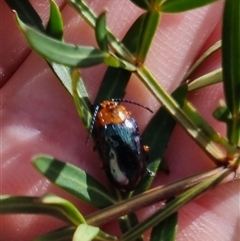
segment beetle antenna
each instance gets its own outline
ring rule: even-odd
[[[99,104],[95,107],[94,111],[90,126],[89,132],[86,140],[85,144],[87,144],[89,140],[91,135],[92,135],[93,130],[97,115],[97,114],[99,110],[100,106]]]
[[[148,107],[133,101],[122,99],[118,98],[120,99],[117,98],[115,99],[109,99],[109,100],[120,103],[121,102],[129,103],[143,108],[147,110],[152,113],[154,112]]]

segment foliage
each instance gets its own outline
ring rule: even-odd
[[[222,170],[210,175],[202,175],[204,179],[197,182],[187,191],[185,186],[176,192],[172,188],[167,198],[171,198],[163,208],[142,222],[138,224],[137,216],[127,208],[130,202],[138,208],[155,201],[148,190],[155,176],[147,174],[137,188],[127,195],[116,191],[111,192],[83,170],[48,156],[39,156],[34,158],[34,166],[53,183],[91,205],[104,209],[90,217],[84,218],[74,205],[63,199],[54,195],[48,195],[41,197],[16,197],[2,196],[0,203],[2,213],[42,213],[54,216],[65,221],[67,225],[63,228],[44,235],[35,240],[41,241],[54,240],[69,240],[72,236],[74,240],[91,240],[95,239],[106,240],[142,240],[141,235],[150,228],[154,227],[151,234],[151,241],[174,240],[177,229],[177,213],[178,209],[211,188],[217,185],[239,165],[240,109],[240,97],[238,92],[240,84],[239,63],[240,55],[239,38],[240,34],[239,19],[240,1],[227,0],[224,7],[223,22],[222,47],[218,42],[198,59],[183,79],[183,84],[171,95],[167,94],[144,64],[147,55],[157,28],[161,20],[162,14],[186,11],[211,3],[217,0],[131,0],[134,4],[144,10],[129,29],[122,42],[117,39],[108,29],[106,25],[107,13],[96,16],[83,0],[68,0],[69,4],[79,13],[94,30],[99,49],[91,46],[77,46],[63,41],[63,26],[61,14],[56,4],[51,0],[50,4],[51,8],[49,20],[46,29],[42,24],[40,18],[28,1],[5,0],[11,9],[16,10],[16,20],[18,25],[32,49],[45,59],[65,88],[72,96],[80,117],[85,127],[89,130],[92,115],[90,102],[86,88],[77,67],[84,68],[102,63],[108,66],[96,99],[96,103],[106,98],[122,98],[125,93],[125,88],[132,74],[135,74],[152,94],[163,106],[154,116],[141,136],[150,146],[151,151],[147,168],[154,175],[158,169],[167,170],[166,165],[162,160],[163,155],[176,121],[199,145],[212,159],[217,164],[223,166]],[[220,81],[224,83],[225,103],[216,109],[214,113],[217,119],[225,122],[227,127],[227,138],[220,135],[203,119],[186,98],[188,92]],[[222,68],[200,77],[188,85],[185,81],[208,57],[221,48],[223,57]],[[108,235],[95,226],[101,218],[105,223],[112,218],[114,214],[120,207],[124,209],[118,215],[124,233],[119,237]],[[182,194],[174,198],[182,190]],[[157,143],[162,143],[161,149]]]

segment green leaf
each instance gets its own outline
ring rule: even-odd
[[[224,9],[223,18],[222,43],[222,58],[223,78],[224,90],[226,101],[227,106],[232,116],[232,121],[228,122],[227,129],[227,135],[229,140],[231,144],[236,145],[240,145],[240,92],[239,94],[240,86],[240,1],[232,0],[226,0]]]
[[[80,0],[68,0],[68,3],[72,5],[82,17],[91,27],[95,29],[96,22],[96,18],[97,19],[95,15],[92,11],[90,6],[87,5],[84,1]],[[132,56],[122,43],[108,30],[108,39],[109,43],[113,49],[114,49],[117,54],[127,61],[131,61],[132,60]]]
[[[188,87],[188,91],[193,91],[197,89],[201,88],[218,83],[222,81],[222,68],[220,68],[204,75],[200,76],[199,78],[195,79],[190,83],[189,83]]]
[[[173,213],[172,215],[162,221],[153,228],[151,233],[151,237],[150,241],[175,241],[176,234],[177,230],[178,215],[177,213]]]
[[[216,130],[211,127],[190,103],[186,101],[182,109],[195,126],[194,128],[199,130],[200,133],[200,130],[205,137],[204,138],[206,143],[203,149],[204,150],[210,155],[212,156],[212,160],[214,160],[218,165],[221,164],[221,165],[226,162],[225,158],[225,154],[218,148],[220,144],[221,148],[227,150],[231,152],[233,151],[234,153],[234,148],[228,142],[224,137],[219,134]],[[198,141],[199,137],[197,134],[195,140]]]
[[[90,110],[91,104],[88,95],[83,82],[80,76],[78,69],[76,69],[72,71],[72,88],[73,98],[79,115],[83,123],[87,130],[91,129],[90,128],[92,118],[91,109]]]
[[[68,241],[72,240],[73,235],[76,229],[76,227],[72,226],[66,226],[61,228],[50,232],[40,236],[32,241],[64,241]]]
[[[83,18],[91,27],[95,28],[96,21],[96,17],[94,13],[92,11],[90,7],[84,1],[80,0],[67,0],[68,3],[74,7]]]
[[[47,25],[46,32],[47,35],[59,40],[61,40],[63,36],[63,24],[61,14],[57,5],[53,0],[50,0],[50,17]]]
[[[112,241],[116,241],[118,240],[117,237],[109,235],[106,233],[102,231],[97,227],[91,226],[87,224],[82,224],[78,226],[74,234],[72,241],[86,241],[97,240]]]
[[[105,54],[99,50],[92,47],[77,46],[73,44],[67,44],[52,38],[51,38],[44,34],[39,32],[32,28],[26,25],[16,16],[17,21],[20,28],[23,33],[26,37],[29,44],[33,50],[43,57],[51,61],[69,66],[76,67],[85,67],[103,63],[105,58],[107,59],[110,56]]]
[[[141,8],[146,10],[150,10],[151,8],[151,4],[149,0],[129,0],[132,2],[137,6]]]
[[[221,49],[221,40],[220,40],[216,42],[211,46],[196,60],[188,71],[186,75],[185,74],[183,82],[187,81],[194,72],[205,60],[211,56],[217,51]]]
[[[96,239],[95,238],[99,232],[99,228],[98,227],[94,227],[86,224],[83,224],[78,226],[73,236],[73,241],[82,241],[80,240],[86,241],[90,241],[94,239]]]
[[[72,82],[71,75],[72,69],[69,67],[59,64],[52,62],[49,61],[48,63],[51,68],[53,71],[55,75],[56,75],[60,82],[65,88],[69,93],[71,95],[73,95],[72,90]]]
[[[96,98],[94,103],[97,104],[106,99],[115,98],[122,98],[125,94],[125,89],[132,73],[129,71],[124,69],[118,68],[108,67],[103,79]]]
[[[160,103],[163,105],[174,118],[186,131],[189,135],[195,139],[200,146],[206,151],[208,155],[212,156],[212,158],[219,160],[224,161],[225,156],[217,144],[211,141],[211,134],[207,133],[198,127],[193,119],[188,117],[188,115],[185,110],[184,110],[178,105],[174,99],[170,97],[168,93],[160,86],[145,66],[140,66],[135,73],[143,82]],[[219,137],[217,132],[213,130],[212,133],[217,135]],[[206,123],[207,128],[212,130],[207,124]]]
[[[160,166],[161,162],[169,141],[176,122],[173,118],[164,108],[160,108],[148,124],[144,131],[142,135],[143,143],[149,145],[150,149],[148,160],[147,168],[151,173],[156,173]],[[177,89],[173,94],[173,96],[180,106],[182,106],[186,97],[187,93],[187,86],[188,85],[184,84]],[[139,185],[134,191],[134,195],[138,194],[149,188],[155,176],[145,175],[145,176]]]
[[[160,20],[160,13],[157,11],[150,11],[148,12],[143,14],[143,21],[142,26],[139,30],[139,34],[140,38],[137,40],[139,41],[137,47],[138,45],[137,56],[137,62],[140,64],[144,63],[146,57],[148,52],[154,36]]]
[[[168,13],[174,13],[186,11],[206,5],[214,2],[218,0],[165,0],[167,1],[163,1],[162,5],[160,7],[160,11]]]
[[[125,94],[125,89],[131,76],[132,72],[125,69],[119,68],[115,68],[109,67],[106,72],[103,79],[96,98],[95,103],[96,104],[108,98],[123,98]],[[138,49],[139,42],[140,36],[141,31],[138,30],[142,28],[144,22],[145,16],[144,14],[138,17],[138,18],[132,25],[124,37],[123,42],[122,40],[123,43],[128,49],[131,53],[131,54],[136,56]]]
[[[11,8],[16,10],[21,21],[28,25],[32,26],[37,29],[43,32],[45,32],[45,30],[43,25],[41,19],[28,0],[19,1],[17,0],[6,0],[7,3]],[[69,67],[65,66],[52,62],[48,62],[49,65],[52,69],[63,85],[67,90],[70,94],[72,94],[72,90],[71,81],[70,75],[71,71]],[[58,15],[57,10],[57,6],[51,2],[51,5],[54,11],[54,15],[50,15],[51,22],[53,22],[54,18],[61,18],[60,13]],[[58,26],[57,31],[53,29],[51,30],[56,32],[49,32],[47,34],[61,37],[59,32],[60,30],[60,26]],[[58,20],[61,21],[61,19]]]
[[[124,37],[123,42],[124,44],[128,49],[135,58],[137,56],[137,52],[139,48],[139,40],[140,40],[143,27],[146,15],[146,13],[140,15],[131,26]]]
[[[106,14],[104,11],[98,18],[96,22],[95,34],[96,38],[99,48],[103,51],[108,52],[108,32],[106,26]]]
[[[84,219],[73,204],[68,201],[57,196],[50,194],[40,197],[15,196],[0,196],[0,204],[1,208],[0,210],[2,214],[11,214],[9,213],[18,214],[44,214],[53,216],[71,224],[78,226],[79,224],[84,222]]]
[[[97,181],[92,177],[82,170],[70,164],[62,162],[57,160],[52,157],[46,156],[39,156],[34,159],[33,165],[37,168],[38,172],[39,171],[51,181],[58,186],[63,189],[76,196],[86,202],[97,207],[102,208],[114,204],[115,200],[105,188]]]
[[[27,24],[37,29],[42,32],[45,32],[45,30],[41,19],[37,13],[28,0],[20,0],[22,1],[16,0],[5,0],[5,1],[11,9],[16,11],[17,12],[20,19]]]
[[[82,223],[85,223],[85,220],[83,216],[79,213],[77,208],[70,202],[62,198],[52,194],[46,194],[48,195],[44,195],[41,199],[41,203],[52,206],[56,208],[60,208],[61,212],[62,212],[67,215],[70,219],[72,224],[76,225],[76,226]]]

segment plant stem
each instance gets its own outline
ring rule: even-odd
[[[88,224],[97,226],[108,222],[128,213],[150,205],[160,201],[165,200],[176,195],[185,191],[194,186],[224,170],[224,167],[219,167],[212,170],[188,177],[183,179],[164,186],[159,186],[126,200],[119,202],[114,205],[98,211],[86,217],[86,221]],[[226,182],[232,181],[235,177],[240,178],[239,176],[231,176]]]
[[[141,65],[135,73],[142,81],[151,92],[156,98],[169,112],[176,120],[187,132],[202,148],[210,157],[218,162],[223,163],[226,159],[225,155],[219,147],[209,138],[212,135],[206,135],[206,133],[194,123],[194,121],[183,111],[175,100],[158,84],[154,78],[147,69]]]
[[[219,183],[228,175],[232,172],[232,168],[226,168],[221,171],[213,176],[202,182],[191,189],[185,192],[165,205],[162,209],[158,211],[148,218],[142,222],[135,226],[130,230],[122,235],[120,239],[122,241],[129,241],[133,240],[147,230],[152,227],[156,225],[163,220],[168,217],[172,214],[178,211],[178,209],[189,202],[198,197],[208,190],[214,187]]]

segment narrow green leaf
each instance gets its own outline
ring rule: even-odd
[[[72,90],[72,82],[71,75],[72,69],[69,67],[59,64],[52,62],[49,61],[48,63],[51,68],[52,69],[54,73],[60,81],[60,82],[65,88],[69,93],[71,95],[73,95]]]
[[[161,162],[169,141],[176,122],[173,118],[164,108],[160,108],[148,124],[144,131],[142,135],[143,143],[149,146],[150,150],[148,160],[147,169],[152,173],[156,173],[160,166]],[[182,106],[186,97],[187,93],[187,86],[188,85],[184,84],[177,89],[173,94],[174,99],[178,102],[180,106]],[[150,176],[149,174],[146,174],[142,181],[139,185],[134,191],[134,195],[140,193],[149,188],[154,178],[154,175]]]
[[[96,98],[95,103],[96,104],[103,100],[107,99],[108,98],[123,98],[125,94],[125,89],[127,85],[132,73],[126,69],[109,67],[106,72],[103,79]],[[138,18],[132,25],[124,37],[123,42],[122,40],[123,43],[128,49],[132,54],[136,56],[138,48],[140,36],[141,31],[139,31],[142,27],[144,22],[145,16],[144,14],[138,17]]]
[[[82,224],[78,226],[73,236],[73,237],[72,241],[82,241],[80,240],[89,241],[94,240],[97,235],[99,231],[99,229],[98,227],[94,227],[86,224]]]
[[[79,213],[77,208],[70,202],[62,198],[52,194],[48,194],[41,197],[41,203],[52,206],[61,210],[61,212],[67,215],[71,221],[71,223],[77,226],[78,225],[82,223],[85,223],[85,220],[83,216]]]
[[[150,241],[175,241],[176,234],[177,230],[178,215],[177,213],[173,213],[172,215],[162,221],[153,228],[151,233],[151,237]]]
[[[90,111],[91,104],[89,99],[88,94],[86,90],[83,82],[80,76],[78,69],[76,69],[72,71],[72,89],[73,97],[78,113],[83,123],[87,130],[88,128],[89,130],[92,118],[91,109]]]
[[[104,11],[98,18],[96,22],[95,34],[96,38],[99,48],[103,51],[108,52],[108,32],[106,26],[106,14]]]
[[[37,168],[38,172],[39,171],[51,181],[58,186],[63,189],[76,196],[84,201],[93,205],[97,207],[102,208],[114,204],[115,200],[107,190],[97,181],[92,177],[82,170],[68,163],[65,163],[57,160],[52,157],[46,156],[39,156],[34,159],[33,165]]]
[[[76,227],[72,226],[66,226],[61,228],[50,232],[40,236],[32,241],[64,241],[68,241],[72,240],[73,235],[76,229]]]
[[[228,141],[211,127],[190,103],[186,101],[182,109],[195,126],[196,131],[197,129],[202,132],[201,135],[205,135],[206,141],[204,140],[202,149],[206,151],[206,153],[207,153],[212,156],[212,160],[214,160],[218,165],[221,164],[225,163],[225,154],[219,149],[219,145],[224,149],[234,153],[235,149],[228,142]],[[197,134],[195,139],[197,142],[199,137]],[[205,141],[205,146],[204,144]]]
[[[96,20],[97,19],[95,15],[92,11],[90,7],[84,2],[86,1],[78,0],[67,0],[67,2],[71,5],[79,12],[86,22],[90,24],[91,26],[91,27],[95,28]]]
[[[141,8],[146,10],[150,10],[151,8],[151,1],[147,0],[129,0],[132,2],[137,6]]]
[[[28,0],[20,0],[22,1],[16,0],[5,0],[5,1],[9,7],[10,8],[18,13],[19,18],[25,23],[37,29],[42,32],[45,32],[45,30],[41,19],[37,13]]]
[[[148,12],[143,14],[143,21],[142,28],[139,29],[140,34],[139,32],[140,37],[138,41],[139,41],[138,45],[137,56],[137,62],[140,64],[144,63],[145,60],[151,44],[157,28],[159,24],[161,14],[157,11],[150,11]]]
[[[199,58],[200,59],[197,59],[188,71],[186,75],[185,74],[184,78],[183,82],[187,81],[192,73],[207,59],[211,56],[217,51],[221,49],[221,40],[218,41],[208,48]]]
[[[197,89],[201,88],[218,83],[222,81],[222,68],[220,68],[218,69],[213,71],[207,74],[203,75],[189,83],[188,87],[188,91],[193,91]]]
[[[5,0],[9,6],[17,11],[18,15],[22,22],[23,22],[27,25],[33,26],[35,28],[43,32],[45,32],[44,26],[43,25],[41,19],[28,0],[19,1],[17,0]],[[72,94],[71,78],[70,77],[71,71],[69,67],[52,62],[48,62],[49,66],[51,67],[53,71],[70,94]],[[54,15],[50,14],[50,18],[52,23],[53,23],[55,18],[61,18],[60,13],[58,15],[57,10],[57,6],[52,2],[51,1],[51,5],[54,11]],[[60,30],[60,26],[58,26],[57,31],[52,33],[48,31],[47,34],[61,38]],[[57,21],[59,22],[62,20],[60,19]],[[50,31],[55,31],[55,30],[51,28],[52,30]]]
[[[106,99],[115,98],[122,98],[125,94],[125,89],[132,73],[129,71],[124,69],[118,68],[108,67],[108,68],[105,74],[98,92],[96,99],[94,103],[97,104],[102,101]]]
[[[168,13],[174,13],[186,11],[206,5],[214,2],[218,0],[165,0],[167,1],[163,1],[162,5],[160,7],[160,11]]]
[[[116,241],[118,240],[117,237],[110,235],[102,231],[97,227],[92,226],[87,224],[82,224],[78,226],[73,236],[73,237],[72,241],[89,241],[94,240],[111,241]]]
[[[63,36],[63,24],[62,20],[61,13],[59,10],[58,5],[52,0],[50,0],[50,17],[47,25],[46,32],[47,35],[59,40],[61,40]]]
[[[139,16],[131,26],[124,37],[123,42],[124,44],[128,49],[135,58],[137,56],[137,52],[139,48],[139,40],[140,40],[143,27],[146,15],[146,13],[144,13]]]
[[[81,223],[82,217],[81,219],[81,215],[73,205],[66,200],[65,200],[61,198],[66,203],[67,201],[70,208],[64,209],[64,208],[61,204],[47,203],[42,200],[45,198],[23,196],[1,196],[0,199],[0,204],[1,208],[0,210],[1,214],[40,214],[44,214],[53,216],[62,220],[66,222],[77,226]],[[72,211],[68,213],[68,212],[71,208]],[[56,196],[55,196],[55,198],[60,198]]]
[[[239,92],[240,88],[240,1],[232,0],[226,0],[225,4],[223,16],[222,44],[222,56],[223,78],[224,90],[226,101],[227,106],[232,116],[232,121],[228,122],[227,129],[227,135],[229,140],[231,144],[236,145],[240,145],[240,96]]]
[[[67,44],[52,38],[51,38],[44,34],[39,32],[32,28],[24,24],[16,15],[17,22],[21,30],[26,37],[31,48],[44,58],[45,58],[51,61],[69,66],[76,67],[85,67],[95,65],[104,62],[104,58],[107,58],[108,56],[99,50],[92,47],[77,46],[73,44]]]
[[[208,154],[212,156],[212,158],[223,161],[225,160],[225,156],[217,144],[211,141],[208,134],[204,131],[196,126],[194,119],[190,119],[185,111],[181,108],[179,106],[174,99],[170,97],[156,81],[152,75],[149,72],[145,66],[140,66],[135,73],[143,82],[148,88],[158,101],[162,103],[162,104],[174,118],[184,129],[185,131],[199,143]],[[213,130],[212,132],[218,136],[220,135]],[[209,129],[211,127],[206,127]],[[205,124],[208,126],[210,125]]]
[[[68,4],[69,2],[77,11],[87,23],[89,23],[90,26],[95,29],[96,22],[96,18],[97,19],[95,15],[92,11],[90,6],[87,5],[84,1],[80,0],[68,0]],[[131,61],[132,59],[132,57],[130,53],[120,41],[108,30],[108,39],[109,43],[113,49],[114,49],[117,54],[127,61]]]

